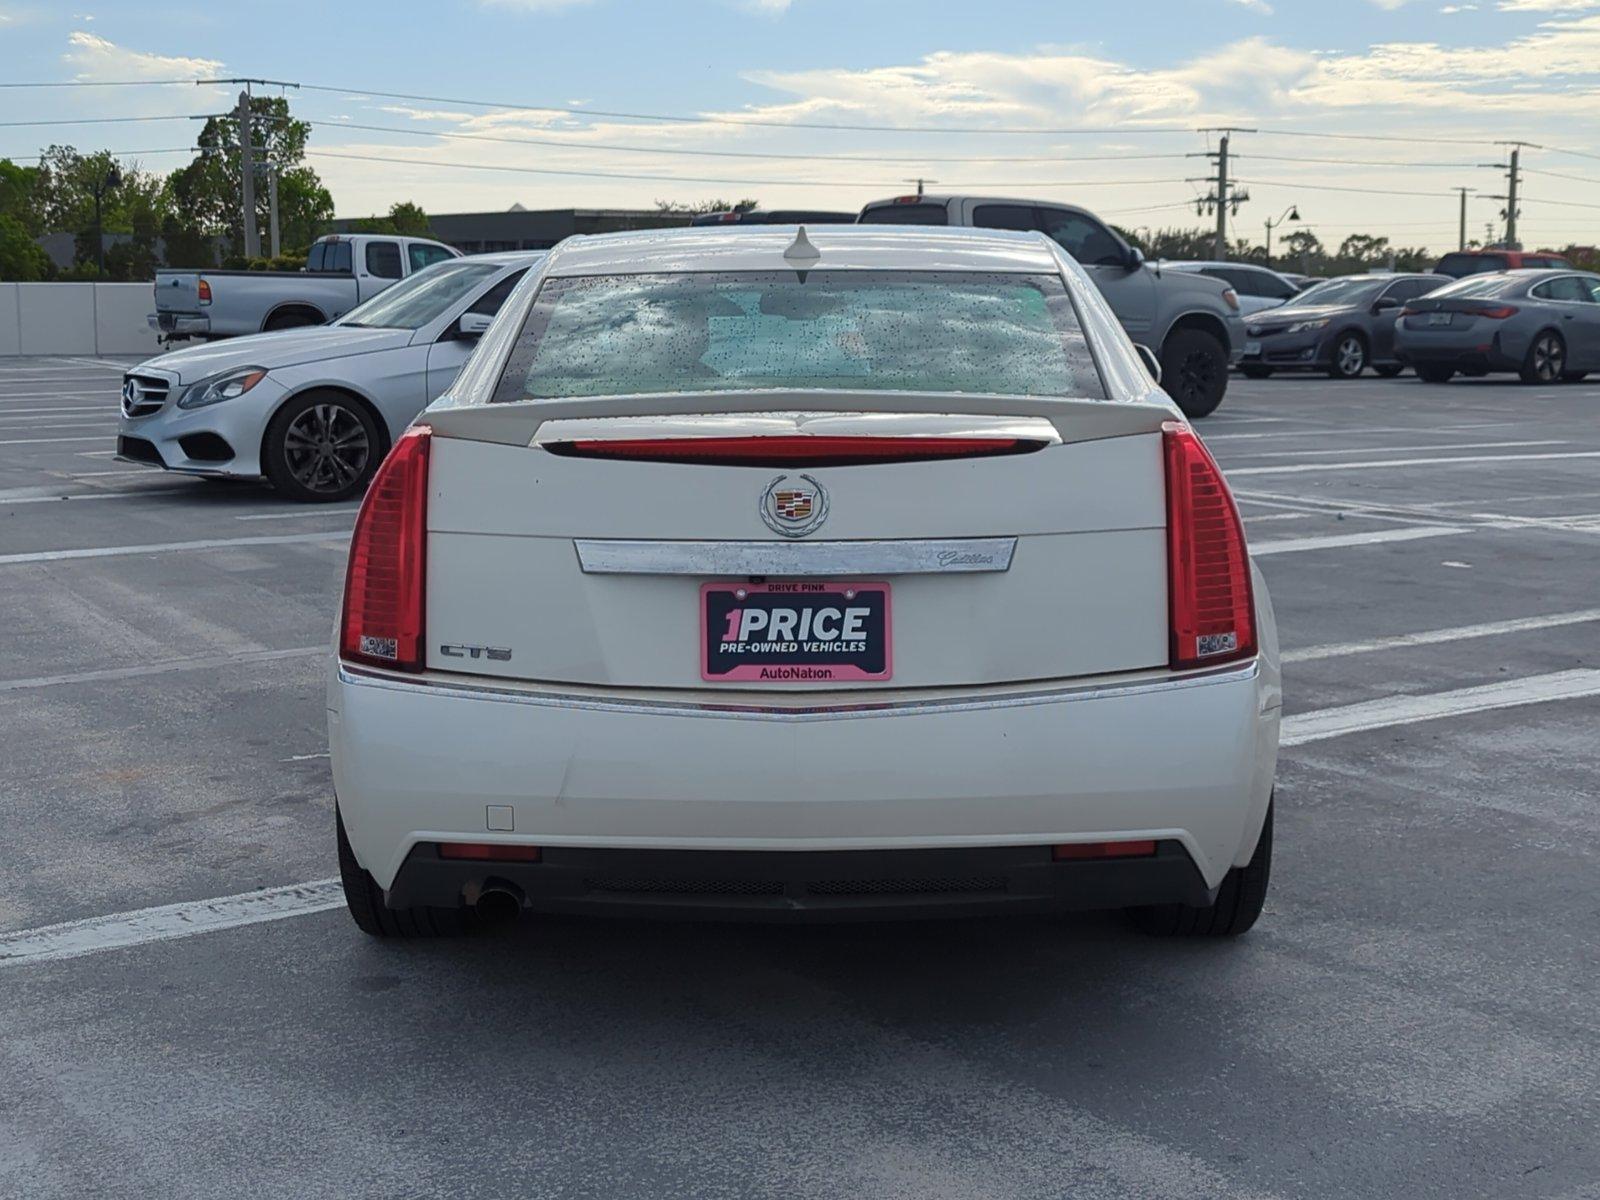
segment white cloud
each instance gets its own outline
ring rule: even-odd
[[[774,16],[785,14],[791,6],[792,0],[743,0],[743,7],[753,12]]]
[[[90,32],[79,30],[71,33],[62,61],[72,74],[72,79],[85,82],[137,79],[191,79],[217,76],[225,66],[221,61],[197,57],[163,55],[127,48]],[[175,88],[153,90],[161,93],[161,105],[176,113],[205,112],[228,103],[227,93],[221,88]]]
[[[1468,3],[1466,4],[1449,4],[1441,6],[1438,10],[1441,15],[1451,15],[1466,12],[1477,11],[1478,5],[1474,3]]]
[[[1230,0],[1235,4],[1265,16],[1273,15],[1274,9],[1272,5],[1265,0]]]
[[[1497,7],[1500,11],[1516,12],[1576,13],[1600,7],[1600,0],[1499,0]]]

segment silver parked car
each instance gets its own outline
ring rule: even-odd
[[[1244,355],[1239,369],[1250,378],[1264,378],[1279,370],[1321,370],[1334,379],[1355,379],[1370,365],[1382,377],[1398,375],[1404,365],[1396,356],[1394,343],[1396,316],[1407,303],[1451,282],[1444,277],[1430,274],[1394,274],[1341,276],[1311,287],[1289,303],[1251,318],[1247,323]]]
[[[1303,290],[1289,278],[1264,266],[1249,263],[1210,261],[1166,261],[1158,264],[1157,269],[1194,273],[1217,279],[1233,288],[1237,296],[1241,312],[1246,319],[1260,312],[1281,306]]]
[[[1396,351],[1427,382],[1445,382],[1458,372],[1476,377],[1493,372],[1515,372],[1527,383],[1576,382],[1600,368],[1600,274],[1563,269],[1534,269],[1466,277],[1406,306],[1397,322]]]
[[[453,259],[429,266],[355,308],[334,324],[233,338],[164,354],[139,364],[124,375],[117,457],[203,477],[265,478],[287,497],[302,501],[337,501],[360,493],[388,449],[416,414],[451,385],[506,298],[544,252],[522,252]]]

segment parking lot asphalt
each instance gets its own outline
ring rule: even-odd
[[[1600,795],[1600,384],[1525,387],[1510,381],[1238,380],[1203,432],[1230,475],[1277,608],[1287,689],[1273,888],[1256,931],[1232,944],[1149,941],[1114,916],[807,927],[685,925],[537,918],[460,942],[378,944],[359,935],[326,883],[291,897],[283,917],[178,938],[213,898],[328,879],[335,872],[321,674],[354,506],[296,507],[260,486],[189,481],[112,460],[119,362],[85,358],[0,362],[0,961],[0,1196],[1123,1197],[1600,1197],[1600,846]],[[29,957],[39,927],[119,914],[131,945]]]

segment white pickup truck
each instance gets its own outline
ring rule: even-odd
[[[159,269],[154,282],[155,311],[147,320],[167,342],[191,338],[212,339],[327,323],[412,272],[460,254],[456,249],[428,239],[375,234],[329,235],[312,244],[303,271],[203,270]]]

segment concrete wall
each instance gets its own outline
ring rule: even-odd
[[[160,349],[154,331],[150,330],[145,319],[155,306],[149,283],[83,283],[0,283],[0,356],[40,355],[155,354]]]

